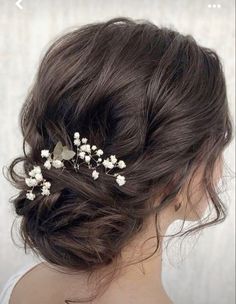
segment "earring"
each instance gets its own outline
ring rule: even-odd
[[[178,202],[180,203],[174,205],[175,209],[175,212],[178,211],[182,204],[182,202]]]

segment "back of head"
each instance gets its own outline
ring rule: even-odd
[[[192,36],[181,34],[173,29],[161,28],[146,20],[140,21],[127,18],[115,18],[108,21],[89,24],[69,32],[60,37],[49,47],[40,64],[36,78],[21,111],[21,125],[24,142],[24,156],[15,159],[8,169],[15,186],[20,189],[19,194],[13,201],[17,215],[21,216],[21,235],[26,244],[50,263],[74,270],[94,271],[112,263],[118,257],[125,245],[141,231],[147,217],[168,205],[181,188],[192,170],[205,162],[204,184],[217,211],[218,221],[224,216],[222,204],[211,182],[212,178],[211,172],[216,161],[232,138],[232,128],[228,108],[224,75],[219,57],[213,50],[198,45]],[[108,175],[101,170],[99,178],[95,182],[91,177],[91,172],[87,166],[81,166],[78,172],[74,172],[72,165],[67,164],[63,173],[54,168],[48,170],[42,166],[43,162],[40,152],[44,148],[51,150],[59,140],[72,149],[73,143],[73,134],[77,131],[91,143],[102,149],[105,155],[115,155],[128,165],[123,171],[127,183],[121,187]],[[34,201],[28,200],[25,195],[28,188],[24,181],[25,176],[21,176],[14,171],[15,164],[22,161],[26,175],[35,164],[41,166],[43,174],[51,183],[51,196],[42,196],[39,191]],[[154,205],[154,198],[158,194],[167,193],[159,205]],[[29,149],[25,149],[26,143]]]

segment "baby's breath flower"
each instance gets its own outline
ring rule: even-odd
[[[91,151],[90,145],[88,144],[83,144],[85,145],[81,145],[80,148],[81,151],[86,151],[84,152],[90,153]]]
[[[74,132],[74,143],[77,147],[76,152],[63,145],[61,141],[58,142],[54,148],[53,153],[52,151],[53,158],[51,157],[51,153],[46,149],[41,150],[41,154],[42,158],[47,158],[43,165],[43,166],[49,170],[52,166],[56,168],[60,168],[64,167],[64,161],[72,160],[74,170],[75,169],[79,168],[80,165],[78,161],[78,157],[85,160],[88,165],[88,169],[93,169],[92,176],[95,181],[99,176],[99,172],[95,168],[90,162],[92,158],[99,167],[102,163],[105,168],[111,169],[115,167],[124,168],[127,166],[123,160],[118,161],[115,155],[111,155],[111,156],[103,160],[102,156],[104,153],[102,149],[97,149],[96,145],[91,145],[87,143],[88,139],[84,137],[81,140],[79,132]],[[30,187],[41,186],[41,195],[50,195],[50,191],[51,183],[44,178],[42,174],[40,166],[33,166],[33,169],[29,173],[29,177],[25,178],[25,183]],[[111,176],[116,177],[116,181],[120,186],[124,185],[126,181],[124,176],[116,173]],[[32,189],[26,193],[26,197],[31,200],[35,199],[35,194],[33,193],[33,189]],[[98,157],[98,161],[93,158],[92,157],[92,152],[93,150]],[[74,160],[75,154],[76,156]]]
[[[111,162],[107,159],[103,161],[103,165],[107,168],[111,169],[115,166],[111,163],[113,162]]]
[[[98,149],[96,153],[99,157],[100,156],[104,154],[103,153],[102,149]]]
[[[99,176],[99,172],[98,172],[95,170],[93,170],[92,175],[92,177],[96,180],[98,177]]]
[[[31,177],[35,177],[35,173],[36,174],[34,170],[31,170],[29,173],[29,174]]]
[[[124,185],[126,181],[125,182],[125,177],[121,175],[117,175],[116,181],[119,185],[120,186]]]
[[[82,143],[87,143],[87,140],[89,139],[85,138],[82,138]]]
[[[51,169],[51,163],[48,159],[44,164],[44,167],[48,169]]]
[[[31,187],[37,186],[38,183],[36,179],[32,178],[25,178],[25,181],[28,186]]]
[[[74,140],[74,144],[77,146],[79,146],[81,143],[80,139],[77,138]]]
[[[115,155],[111,155],[110,158],[112,163],[115,164],[117,161],[117,159]]]
[[[51,183],[47,181],[46,183],[45,181],[43,185],[44,187],[45,188],[49,189],[51,187]]]
[[[90,162],[91,157],[87,155],[85,157],[85,161],[88,162]]]
[[[85,155],[85,152],[79,152],[79,157],[82,159],[84,159]]]
[[[32,200],[36,199],[35,198],[35,194],[31,192],[28,192],[26,195],[27,199]]]
[[[37,173],[41,173],[41,169],[40,166],[34,166],[34,167],[29,173],[30,176],[34,177]]]
[[[63,164],[61,160],[54,160],[53,159],[52,164],[55,168],[59,168],[63,167]]]
[[[50,154],[49,151],[50,150],[41,150],[41,157],[45,158],[43,157],[48,158]]]
[[[42,173],[38,173],[35,175],[35,179],[38,181],[42,181],[43,179]]]
[[[34,166],[34,169],[33,169],[36,174],[39,173],[41,173],[41,170],[40,166]]]
[[[75,132],[74,134],[74,138],[79,139],[80,137],[80,133],[79,132]]]
[[[126,165],[124,161],[122,160],[121,159],[118,163],[118,167],[122,169],[126,167]]]
[[[42,195],[48,195],[46,196],[50,195],[50,190],[46,188],[43,187],[42,189],[42,193],[41,191]]]
[[[91,152],[91,148],[90,144],[87,144],[86,147],[86,152],[89,153]]]

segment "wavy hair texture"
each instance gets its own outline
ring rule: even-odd
[[[211,221],[193,228],[185,233],[191,232],[224,221],[226,213],[225,207],[218,194],[212,176],[216,162],[232,139],[232,123],[228,107],[225,79],[222,65],[218,55],[214,50],[198,45],[192,35],[184,35],[173,29],[158,26],[147,20],[142,19],[136,20],[126,17],[117,17],[104,22],[91,23],[72,30],[58,37],[47,50],[42,59],[34,82],[23,105],[20,115],[24,155],[13,160],[8,168],[9,178],[14,186],[21,190],[11,201],[17,214],[21,219],[20,233],[24,242],[25,252],[27,247],[50,263],[78,273],[83,271],[89,274],[89,278],[99,270],[117,261],[123,248],[141,231],[148,216],[152,214],[158,215],[162,209],[171,204],[189,176],[200,164],[205,163],[202,183],[211,200],[217,216]],[[73,150],[73,134],[77,131],[88,138],[88,142],[104,150],[104,157],[114,154],[120,159],[124,160],[127,166],[123,171],[126,178],[126,184],[120,187],[108,176],[101,171],[99,178],[95,182],[91,177],[91,171],[85,166],[81,166],[77,174],[70,165],[61,173],[55,168],[45,169],[40,153],[41,149],[52,149],[59,140]],[[34,201],[27,200],[25,196],[28,188],[24,182],[25,174],[32,169],[34,165],[40,165],[44,177],[52,183],[50,196],[42,196],[39,191]],[[162,193],[166,193],[158,206],[154,205],[154,198]],[[14,167],[22,161],[24,173],[18,174]],[[66,303],[87,302],[91,299],[66,300]],[[108,285],[118,268],[107,279],[104,286]],[[159,236],[157,227],[157,246],[156,251],[159,245]]]

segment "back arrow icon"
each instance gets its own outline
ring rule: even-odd
[[[22,5],[21,4],[22,0],[17,0],[19,1],[16,1],[15,5],[16,3],[16,5],[19,9],[23,9]]]

